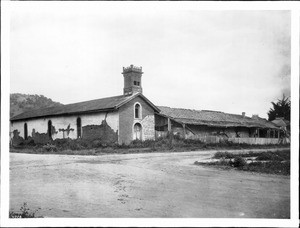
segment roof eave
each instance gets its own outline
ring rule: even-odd
[[[234,125],[235,124],[227,125],[218,124],[202,123],[193,123],[186,121],[182,121],[164,114],[160,113],[157,113],[157,115],[167,118],[169,118],[174,121],[181,124],[185,124],[189,125],[200,126],[219,127],[226,127],[224,128],[231,127],[239,127],[254,128],[271,129],[279,129],[276,127],[271,127],[259,125],[254,125],[250,126],[242,123]]]
[[[36,116],[21,118],[14,119],[14,117],[10,118],[10,121],[13,122],[21,121],[25,120],[36,119],[50,117],[54,117],[63,116],[67,115],[68,116],[84,114],[88,114],[100,112],[105,112],[114,111],[117,109],[115,108],[107,108],[105,109],[101,109],[85,111],[64,113],[56,114],[52,114],[46,115]]]

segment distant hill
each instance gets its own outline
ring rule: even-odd
[[[10,117],[12,117],[21,113],[41,108],[59,106],[64,105],[60,103],[52,101],[51,99],[46,97],[42,95],[31,95],[16,93],[12,93],[14,94],[10,94]]]

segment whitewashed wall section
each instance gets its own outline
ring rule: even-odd
[[[48,127],[48,121],[51,120],[52,124],[55,128],[56,133],[52,135],[53,139],[59,138],[63,138],[64,134],[66,139],[68,137],[72,139],[77,139],[77,118],[80,117],[81,119],[81,126],[92,125],[101,125],[102,121],[106,118],[107,124],[116,132],[119,128],[119,116],[118,112],[110,112],[108,113],[85,114],[81,115],[73,116],[58,117],[44,118],[34,119],[26,121],[19,121],[11,123],[10,128],[10,136],[13,136],[12,132],[15,130],[19,130],[19,136],[24,138],[24,123],[27,123],[28,136],[32,136],[33,128],[36,133],[47,133]],[[73,131],[69,131],[69,135],[65,132],[58,130],[61,129],[66,129],[70,124],[70,128],[74,129]]]

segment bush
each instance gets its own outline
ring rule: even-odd
[[[163,138],[156,140],[154,144],[154,147],[157,148],[161,148],[163,149],[170,148],[170,146],[172,143],[172,141],[166,138]]]
[[[30,212],[30,210],[27,206],[27,203],[23,203],[23,206],[21,206],[19,214],[18,212],[10,211],[9,214],[9,218],[35,218],[35,213],[36,215],[37,210],[33,212]]]
[[[245,166],[246,164],[247,166],[247,163],[245,159],[239,156],[237,157],[235,157],[232,164],[234,167],[241,168]]]
[[[34,141],[31,137],[30,137],[29,136],[27,140],[25,140],[24,144],[27,146],[35,146],[36,145]]]
[[[56,152],[57,150],[56,146],[51,144],[47,144],[42,147],[42,148],[47,151],[50,152]]]

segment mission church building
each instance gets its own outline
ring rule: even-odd
[[[11,118],[11,133],[12,141],[17,143],[23,139],[27,140],[29,136],[37,143],[46,143],[50,140],[54,140],[58,138],[69,138],[73,139],[80,138],[92,140],[98,139],[106,143],[113,143],[115,142],[129,144],[133,139],[143,140],[155,138],[155,131],[154,114],[161,111],[142,94],[142,67],[136,67],[131,65],[123,70],[124,84],[123,95],[99,99],[55,107],[41,109],[23,113]]]
[[[183,138],[195,139],[215,143],[219,142],[222,138],[235,143],[264,144],[278,144],[281,129],[273,123],[257,116],[247,117],[244,112],[240,115],[206,110],[196,110],[173,108],[161,106],[157,107],[142,94],[142,67],[136,67],[132,65],[123,69],[124,84],[123,95],[99,99],[83,102],[36,110],[19,114],[11,118],[11,143],[16,146],[26,140],[34,140],[34,142],[44,144],[56,139],[61,139],[66,138],[75,139],[82,138],[90,141],[97,140],[104,144],[116,143],[123,144],[127,144],[134,140],[153,140],[160,137],[166,137],[171,134]]]

